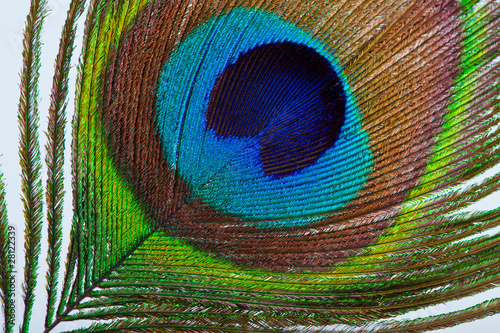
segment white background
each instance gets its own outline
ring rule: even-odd
[[[22,271],[24,260],[21,244],[23,237],[22,230],[24,225],[20,195],[20,171],[18,153],[18,145],[19,135],[17,117],[17,112],[19,97],[19,74],[22,63],[22,33],[29,8],[29,0],[0,0],[0,145],[0,169],[3,173],[6,184],[9,222],[17,227],[17,291],[21,291]],[[40,73],[40,110],[41,116],[40,129],[40,138],[42,142],[42,156],[44,153],[45,136],[44,132],[47,127],[47,116],[48,102],[52,79],[54,61],[58,47],[60,34],[66,15],[69,0],[49,0],[50,13],[45,22],[42,38],[44,44],[42,50],[42,67]],[[408,318],[415,318],[457,310],[494,297],[500,297],[500,287],[467,299],[427,308],[404,315]],[[43,242],[41,262],[42,269],[39,278],[37,293],[39,297],[34,309],[31,327],[31,332],[41,332],[45,314],[46,293],[44,289],[45,281],[44,276],[46,247]],[[477,321],[434,332],[449,333],[462,333],[478,331],[482,333],[500,333],[500,314]],[[71,212],[70,193],[70,181],[69,146],[66,150],[65,183],[65,189],[67,193],[65,205],[65,235],[69,230]],[[481,202],[482,207],[490,208],[499,204],[500,193]],[[74,88],[76,72],[72,67],[70,86],[70,97],[74,95]],[[18,323],[22,316],[21,296],[17,294],[17,316]],[[78,327],[71,323],[62,323],[55,332]],[[73,103],[71,98],[68,107],[68,119],[72,119]],[[71,144],[70,133],[66,133],[66,145]],[[79,39],[82,35],[83,20],[80,20]],[[67,249],[67,237],[64,237],[63,252]],[[78,47],[74,54],[79,55]],[[43,169],[44,182],[46,170]],[[65,261],[65,253],[61,258]]]

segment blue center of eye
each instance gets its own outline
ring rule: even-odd
[[[315,163],[323,153],[334,145],[338,138],[345,119],[346,99],[342,84],[330,62],[312,48],[302,44],[290,42],[280,42],[258,46],[239,56],[236,62],[226,67],[218,78],[210,95],[210,99],[206,114],[206,128],[214,131],[221,138],[230,136],[240,138],[258,136],[260,144],[259,157],[265,174],[277,178],[289,175]]]

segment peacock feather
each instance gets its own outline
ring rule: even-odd
[[[451,326],[500,312],[500,296],[461,310],[413,319],[402,319],[407,312],[471,296],[500,284],[500,209],[472,210],[466,208],[500,188],[500,173],[484,173],[500,162],[500,3],[492,0],[403,1],[237,0],[204,1],[190,0],[72,0],[62,35],[54,73],[45,159],[48,172],[45,188],[47,215],[43,220],[37,104],[40,34],[46,11],[46,1],[33,0],[26,27],[19,118],[21,132],[20,145],[25,211],[25,310],[20,331],[52,332],[67,322],[77,322],[75,332],[418,332]],[[88,7],[76,85],[75,114],[72,123],[72,190],[73,216],[66,264],[61,266],[63,179],[68,80],[77,20]],[[47,305],[44,323],[31,321],[41,247],[42,225],[47,231]],[[9,268],[8,227],[0,178],[1,302],[8,304],[11,291],[7,282],[13,271]]]

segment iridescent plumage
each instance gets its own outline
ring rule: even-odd
[[[57,320],[108,319],[84,331],[138,330],[225,331],[319,330],[326,324],[341,332],[417,332],[453,325],[500,311],[500,298],[455,313],[408,321],[380,321],[420,308],[477,293],[500,281],[500,236],[470,237],[499,225],[499,209],[464,214],[460,210],[499,188],[499,174],[471,185],[467,182],[499,162],[499,108],[500,5],[493,1],[239,1],[95,0],[89,8],[81,63],[73,134],[74,218],[68,268]]]

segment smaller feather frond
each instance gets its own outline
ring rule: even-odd
[[[68,11],[59,46],[59,52],[56,59],[49,113],[49,121],[47,135],[48,142],[46,146],[47,181],[46,186],[46,191],[48,234],[48,253],[47,260],[48,264],[47,279],[47,291],[48,295],[47,312],[45,322],[46,327],[52,323],[56,310],[58,271],[59,273],[62,235],[62,212],[64,192],[63,185],[63,175],[65,140],[66,112],[68,89],[68,77],[71,65],[71,59],[73,54],[76,29],[76,22],[83,12],[85,5],[85,0],[73,0]]]
[[[22,200],[24,207],[25,229],[25,240],[24,245],[25,253],[24,280],[23,287],[24,311],[21,332],[28,332],[29,325],[35,296],[36,279],[38,274],[39,258],[41,247],[42,217],[42,204],[41,163],[40,146],[38,132],[39,127],[38,92],[41,46],[41,33],[44,19],[47,13],[47,2],[42,0],[32,0],[24,32],[23,49],[23,66],[21,74],[21,92],[18,117],[20,132],[19,149],[22,183]]]
[[[5,333],[9,333],[13,331],[15,318],[14,303],[14,296],[12,288],[12,283],[13,273],[12,273],[15,262],[15,255],[12,251],[12,246],[16,246],[15,241],[15,233],[8,224],[7,213],[7,209],[5,199],[5,185],[3,181],[3,174],[0,172],[0,292],[1,306],[3,309],[3,316],[5,328]]]

